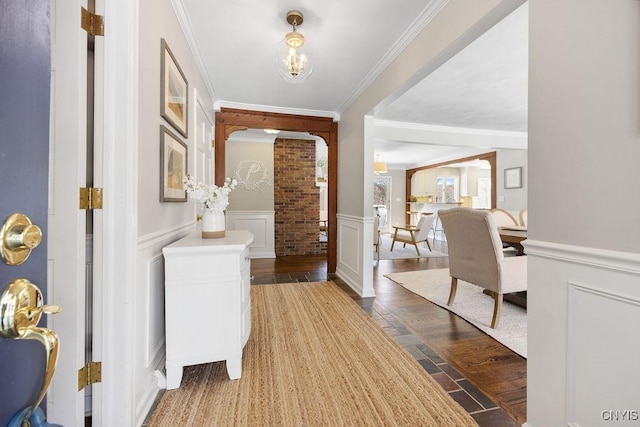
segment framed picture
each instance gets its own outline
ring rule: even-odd
[[[522,167],[516,167],[514,168],[509,168],[504,170],[504,188],[509,189],[522,188]]]
[[[186,78],[165,40],[161,39],[161,116],[169,122],[180,134],[186,138],[188,137],[188,83]]]
[[[166,127],[161,125],[160,128],[160,202],[186,202],[187,196],[182,180],[187,172],[187,160],[188,146]]]

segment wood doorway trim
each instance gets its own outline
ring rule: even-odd
[[[226,142],[231,133],[241,130],[254,129],[278,129],[284,131],[309,132],[311,134],[322,138],[328,146],[328,181],[327,186],[328,196],[327,273],[335,273],[337,261],[337,225],[336,221],[337,209],[337,140],[338,124],[332,118],[286,114],[226,108],[222,108],[215,116],[214,162],[215,166],[215,185],[222,185],[226,176],[225,165],[225,148]]]
[[[412,188],[411,185],[411,179],[414,174],[419,171],[434,168],[451,164],[477,160],[485,160],[489,162],[491,170],[491,209],[496,208],[497,194],[497,151],[485,153],[447,161],[435,164],[406,170],[406,201],[410,200]],[[405,219],[408,225],[411,216],[407,213]]]

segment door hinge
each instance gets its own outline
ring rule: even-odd
[[[86,210],[101,209],[103,208],[103,188],[91,188],[80,188],[79,195],[79,203],[80,209]]]
[[[78,370],[78,391],[80,391],[87,386],[92,384],[101,382],[101,362],[90,362]]]
[[[83,7],[81,9],[81,28],[85,30],[88,33],[93,36],[104,36],[104,20],[103,16],[94,14]]]

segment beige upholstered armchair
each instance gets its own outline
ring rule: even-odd
[[[420,218],[416,226],[408,226],[404,227],[400,226],[392,226],[395,229],[391,246],[390,251],[393,251],[393,248],[396,242],[402,242],[404,247],[408,243],[414,245],[419,257],[421,255],[419,250],[418,243],[425,241],[430,251],[432,250],[427,238],[431,228],[435,219],[435,215],[431,214],[425,215],[423,214]]]
[[[454,208],[439,211],[439,215],[442,222],[447,239],[451,280],[451,287],[448,305],[453,303],[456,292],[458,279],[492,291],[495,302],[491,328],[497,328],[504,293],[509,293],[527,290],[527,256],[509,257],[504,257],[501,240],[491,212],[484,210],[476,210],[468,208]]]

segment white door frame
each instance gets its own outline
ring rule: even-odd
[[[101,329],[98,334],[103,340],[94,343],[94,357],[102,356],[102,384],[94,385],[92,422],[95,427],[118,425],[129,426],[135,424],[133,334],[131,330],[134,325],[137,230],[138,112],[138,2],[127,0],[97,0],[95,10],[106,18],[105,36],[95,46],[104,53],[96,56],[103,60],[101,67],[103,74],[95,90],[100,92],[97,98],[95,139],[102,145],[95,166],[100,176],[95,185],[104,188],[102,211],[96,214],[97,220],[94,224],[94,242],[98,250],[94,252],[94,283],[103,284],[94,295],[94,324]],[[78,353],[77,360],[67,363],[59,361],[53,388],[48,396],[48,420],[68,426],[84,426],[84,404],[83,393],[77,391],[77,371],[84,363],[84,335],[78,333],[79,324],[84,325],[84,307],[77,305],[84,300],[84,269],[81,276],[72,282],[77,290],[72,302],[59,304],[76,313],[75,323],[58,321],[53,327],[61,336],[61,346],[74,346]],[[78,29],[80,5],[86,6],[86,1],[52,0],[52,13],[60,13],[61,18],[56,25]],[[56,298],[69,291],[70,283],[52,282],[53,303],[58,304]],[[82,52],[86,53],[86,46],[70,56],[71,63],[82,62]],[[77,208],[77,186],[66,184],[74,190],[73,204],[77,215],[85,213]],[[86,86],[86,71],[75,76],[77,86]],[[66,90],[59,95],[85,105],[87,104]],[[69,173],[84,181],[84,170],[80,173],[75,168]],[[70,121],[75,124],[84,120],[84,114],[79,114]],[[84,248],[76,256],[84,268]],[[60,145],[52,147],[52,155],[61,154]],[[77,139],[85,140],[84,129],[77,131]],[[68,392],[75,405],[62,398]],[[53,200],[56,204],[60,202],[60,194],[55,193]],[[53,124],[62,123],[58,115]],[[84,221],[81,228],[84,243]]]
[[[78,371],[85,363],[85,211],[78,209],[78,190],[86,184],[86,121],[87,35],[80,27],[80,6],[86,7],[86,0],[51,0],[52,61],[51,82],[50,178],[48,248],[48,285],[50,302],[61,307],[62,312],[49,318],[49,326],[58,334],[60,341],[60,351],[56,369],[47,397],[47,417],[49,422],[69,426],[80,426],[84,424],[84,392],[78,392]]]
[[[125,0],[110,0],[104,3],[104,16],[108,26],[105,30],[104,49],[103,172],[104,202],[102,228],[103,239],[101,259],[102,263],[102,361],[102,411],[99,419],[93,418],[94,426],[135,425],[135,420],[133,332],[136,304],[135,300],[138,208],[138,46],[139,6],[137,1]]]

